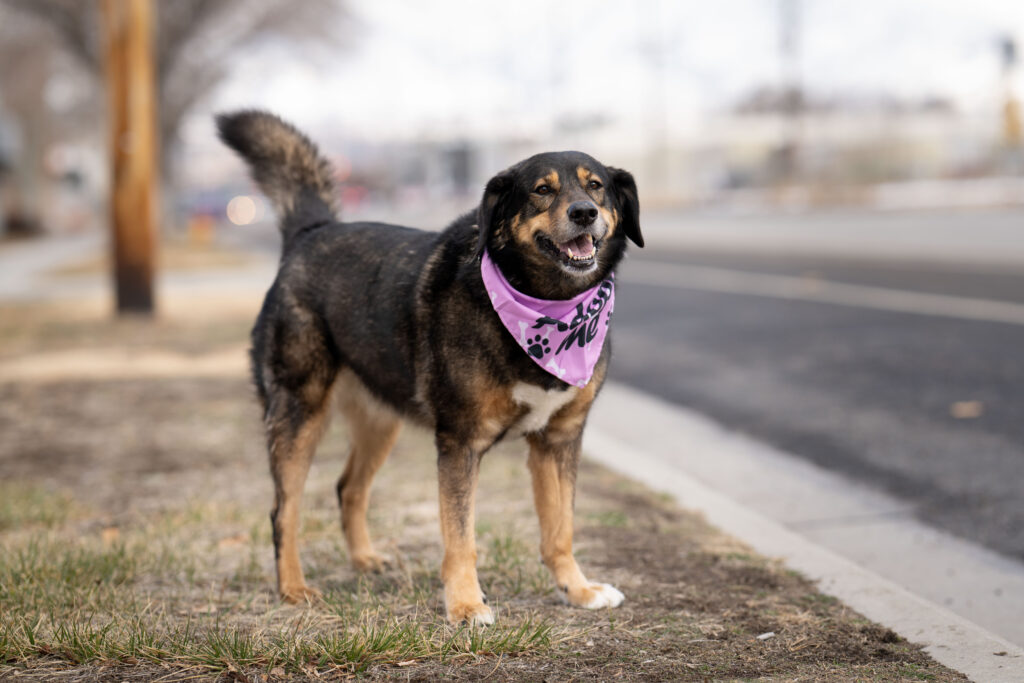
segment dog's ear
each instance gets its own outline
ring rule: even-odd
[[[479,233],[476,255],[480,257],[483,253],[493,232],[500,222],[502,213],[507,209],[508,200],[514,185],[512,170],[507,170],[493,177],[487,184],[478,211],[477,222]]]
[[[610,175],[614,189],[617,208],[619,213],[620,226],[624,229],[625,235],[639,247],[643,248],[644,242],[639,223],[639,204],[637,187],[633,176],[625,170],[609,167],[607,169]]]

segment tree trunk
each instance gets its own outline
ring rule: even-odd
[[[153,283],[154,278],[155,220],[158,213],[158,156],[152,39],[153,28],[151,0],[102,0],[106,44],[112,174],[110,203],[113,234],[114,269],[117,309],[119,313],[152,313],[154,306]]]

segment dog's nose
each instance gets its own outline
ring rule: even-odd
[[[594,222],[598,214],[598,209],[592,202],[586,201],[579,201],[571,204],[568,208],[568,216],[571,221],[582,226],[587,226]]]

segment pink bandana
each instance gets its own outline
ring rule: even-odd
[[[614,303],[613,275],[592,288],[569,300],[547,300],[530,297],[519,292],[511,286],[485,251],[481,261],[481,274],[493,307],[504,325],[531,359],[549,373],[570,384],[582,388],[589,382],[600,355],[607,332]]]

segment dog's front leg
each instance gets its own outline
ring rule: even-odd
[[[562,597],[571,605],[592,609],[619,606],[625,598],[621,592],[609,584],[589,582],[580,569],[573,555],[573,522],[576,473],[580,454],[581,436],[553,443],[548,433],[528,435],[530,447],[528,465],[531,473],[535,503],[541,531],[541,558],[553,575]]]
[[[475,496],[480,456],[474,449],[455,440],[438,435],[438,460],[440,513],[444,553],[441,575],[444,586],[447,618],[453,624],[466,621],[471,625],[489,625],[494,621],[491,609],[484,603],[476,569],[475,520]]]

